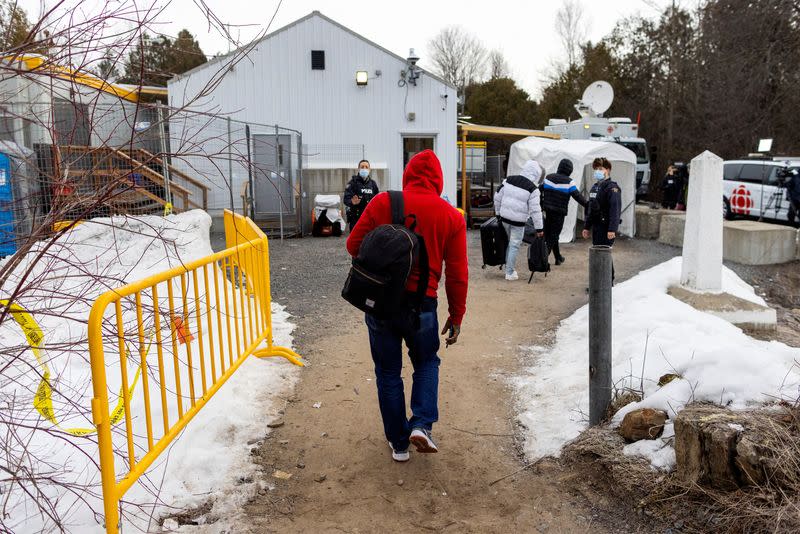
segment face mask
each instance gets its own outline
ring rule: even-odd
[[[358,173],[359,175],[362,179],[366,179],[369,175],[369,172],[371,172],[367,169],[359,169]]]
[[[603,171],[601,170],[594,170],[593,174],[593,178],[598,181],[605,179],[605,175]]]

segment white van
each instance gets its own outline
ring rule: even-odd
[[[724,161],[723,208],[725,218],[730,219],[736,216],[759,217],[781,221],[788,221],[789,198],[787,189],[782,184],[792,173],[800,172],[800,162],[795,160],[781,161],[762,159],[743,159],[743,160]]]

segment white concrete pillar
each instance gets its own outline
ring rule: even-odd
[[[723,217],[721,208],[723,196],[723,159],[706,150],[691,161],[690,176],[687,197],[687,209],[684,233],[681,284],[694,291],[721,292],[723,241]]]

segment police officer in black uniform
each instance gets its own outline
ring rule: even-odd
[[[352,177],[346,188],[343,200],[347,210],[347,218],[351,231],[356,224],[367,205],[379,192],[378,184],[369,177],[370,173],[370,163],[366,160],[360,160],[358,168],[358,174]]]
[[[680,197],[683,190],[683,178],[678,168],[674,165],[670,165],[661,185],[662,193],[662,208],[674,210],[680,200]]]
[[[621,193],[619,185],[610,179],[611,163],[605,158],[595,158],[593,162],[593,177],[595,181],[589,193],[589,201],[585,209],[585,221],[582,236],[586,239],[591,235],[593,245],[613,246],[619,226],[621,213]],[[614,277],[614,270],[612,264],[612,281]]]

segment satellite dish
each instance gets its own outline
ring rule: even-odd
[[[610,108],[613,101],[614,95],[613,88],[608,82],[602,81],[597,81],[590,84],[583,93],[582,100],[582,104],[595,116],[601,115]]]

